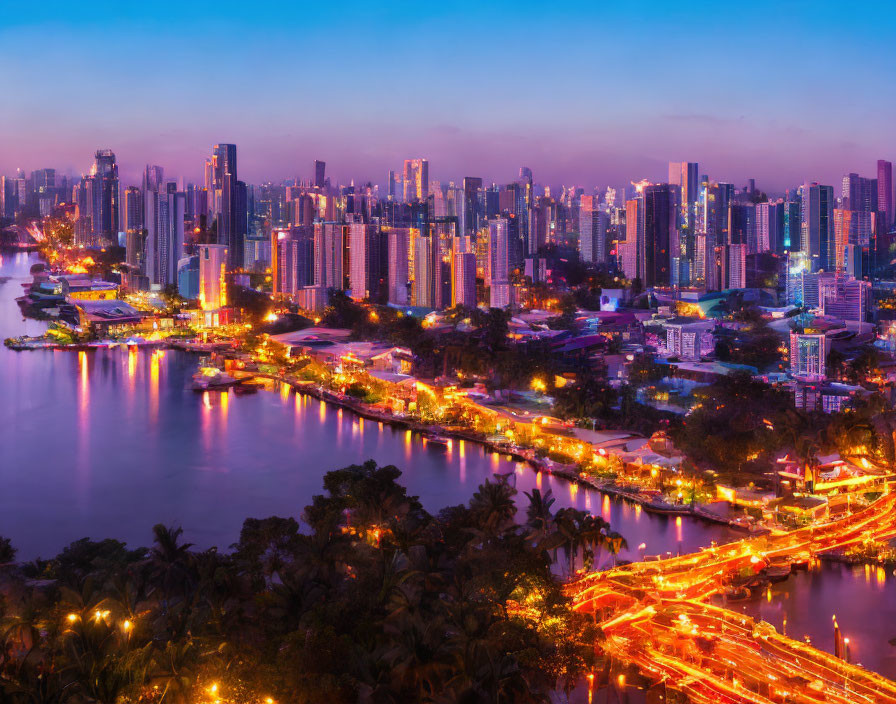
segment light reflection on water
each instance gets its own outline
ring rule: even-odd
[[[298,515],[321,488],[324,472],[368,459],[402,468],[404,484],[431,510],[468,501],[477,484],[494,474],[510,474],[525,507],[524,491],[552,491],[555,510],[566,505],[596,511],[627,539],[630,549],[619,557],[640,560],[639,544],[645,543],[645,555],[673,553],[743,536],[713,525],[649,514],[638,507],[570,484],[547,473],[537,473],[473,443],[458,440],[450,452],[406,430],[378,423],[366,422],[301,395],[289,400],[289,388],[242,396],[226,393],[195,393],[188,388],[197,359],[172,350],[160,355],[137,348],[67,352],[14,352],[0,346],[0,535],[10,537],[24,559],[51,556],[74,539],[115,537],[136,545],[148,543],[154,523],[183,524],[187,539],[201,548],[216,545],[226,549],[238,536],[241,523],[247,516]],[[740,608],[757,610],[779,629],[786,614],[789,633],[809,633],[822,648],[830,638],[830,614],[835,611],[858,661],[895,676],[888,639],[896,637],[896,578],[881,567],[822,566],[775,586],[772,602],[763,597]],[[42,333],[46,325],[22,319],[13,300],[33,258],[3,255],[0,274],[21,277],[0,285],[0,336]],[[342,433],[343,421],[354,424],[351,432]]]

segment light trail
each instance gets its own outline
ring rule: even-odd
[[[733,585],[761,578],[762,572],[774,562],[787,564],[871,540],[884,540],[896,537],[896,494],[890,492],[856,514],[786,533],[770,534],[663,560],[633,563],[602,572],[588,573],[566,587],[576,611],[593,613],[605,638],[599,646],[615,659],[636,665],[647,678],[683,693],[695,704],[724,702],[734,704],[808,704],[824,702],[842,704],[896,703],[895,682],[779,633],[770,625],[705,601]]]

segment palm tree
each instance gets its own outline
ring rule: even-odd
[[[528,538],[538,545],[544,540],[553,528],[554,517],[551,509],[555,501],[549,488],[543,495],[540,489],[536,488],[531,492],[523,492],[529,501],[526,511],[527,524],[530,529]]]
[[[477,524],[486,534],[494,536],[506,529],[512,523],[517,510],[513,498],[516,493],[515,489],[509,485],[506,478],[500,478],[494,482],[487,480],[479,486],[468,504]]]
[[[154,545],[151,551],[150,560],[154,570],[156,578],[161,582],[166,603],[173,595],[174,591],[179,590],[182,594],[191,580],[192,557],[190,550],[192,543],[183,543],[179,542],[184,530],[180,527],[167,527],[162,524],[157,524],[153,527]]]

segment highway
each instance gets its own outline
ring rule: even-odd
[[[755,621],[739,613],[707,603],[709,598],[736,586],[759,580],[770,564],[781,565],[872,540],[887,540],[896,536],[896,493],[886,494],[865,509],[838,520],[823,522],[806,528],[747,539],[666,560],[640,562],[582,576],[567,586],[575,610],[594,614],[605,638],[595,646],[618,661],[636,665],[652,681],[679,691],[698,704],[714,702],[738,703],[831,702],[838,704],[896,702],[896,683],[776,631],[770,624]]]

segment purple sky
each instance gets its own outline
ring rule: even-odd
[[[273,8],[197,0],[172,14],[107,2],[78,5],[47,0],[37,10],[22,4],[7,10],[0,35],[7,57],[0,109],[0,174],[51,166],[77,174],[87,171],[98,146],[116,151],[125,182],[135,180],[145,162],[160,163],[169,174],[200,181],[203,161],[216,141],[237,143],[241,178],[252,182],[310,176],[312,159],[323,158],[333,179],[384,182],[388,168],[399,169],[404,157],[429,157],[432,178],[445,181],[471,175],[501,182],[514,178],[520,165],[530,165],[541,184],[596,186],[665,177],[667,160],[699,161],[702,173],[740,185],[752,176],[760,187],[774,192],[810,179],[834,184],[848,170],[872,176],[877,158],[896,158],[896,41],[896,13],[891,4],[872,0],[853,13],[830,0],[756,3],[720,8],[717,2],[692,2],[685,8],[657,2],[564,4],[560,10],[526,0],[431,7],[397,1],[384,7],[350,1],[336,6],[277,5]]]

